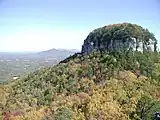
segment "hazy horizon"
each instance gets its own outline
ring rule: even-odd
[[[65,1],[51,0],[1,0],[0,3],[0,52],[34,52],[47,50],[55,48],[56,49],[75,49],[80,50],[84,40],[90,32],[97,28],[102,27],[109,24],[128,22],[140,25],[145,28],[149,29],[149,31],[153,33],[157,39],[159,43],[160,39],[160,2],[159,0],[136,0],[132,1],[128,0],[120,0],[122,1],[114,0],[99,0],[95,1],[89,0],[85,1],[85,0],[78,1],[72,0]],[[157,47],[160,48],[160,43]]]
[[[36,51],[0,51],[0,54],[6,54],[4,55],[9,54],[30,54],[34,53],[32,54],[36,53],[45,52],[46,51],[55,49],[55,48],[51,48],[53,49],[42,50]],[[60,48],[56,48],[56,51],[57,50],[62,51],[75,52],[79,52],[82,50],[74,49],[66,49]]]

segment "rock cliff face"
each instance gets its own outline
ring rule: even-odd
[[[124,23],[122,24],[117,24],[111,25],[96,29],[90,33],[84,41],[84,43],[82,47],[82,51],[80,51],[84,54],[88,54],[92,52],[94,50],[99,50],[114,51],[112,50],[120,51],[123,49],[131,50],[136,51],[140,51],[142,52],[146,50],[151,51],[156,51],[157,40],[156,39],[152,33],[151,33],[146,29],[144,29],[140,26],[133,24],[128,23]]]

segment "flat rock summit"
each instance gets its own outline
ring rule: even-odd
[[[157,46],[157,41],[155,37],[154,38],[154,34],[149,32],[148,29],[145,29],[138,25],[129,23],[123,23],[119,24],[116,24],[105,26],[101,28],[96,29],[91,32],[84,41],[84,43],[82,46],[82,51],[81,49],[82,54],[88,54],[92,52],[94,50],[116,51],[120,51],[123,49],[125,49],[135,51],[142,51],[140,52],[149,51],[156,51],[157,49],[156,44]]]

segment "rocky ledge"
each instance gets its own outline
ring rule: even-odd
[[[101,28],[96,29],[90,33],[84,41],[84,45],[83,43],[81,52],[84,54],[88,54],[92,52],[93,50],[97,50],[114,51],[112,50],[120,51],[125,49],[135,51],[142,51],[140,52],[147,51],[156,51],[157,47],[156,48],[157,42],[157,41],[155,37],[154,38],[154,34],[149,32],[148,29],[145,29],[138,25],[129,23],[123,23],[121,24],[116,24],[105,26]]]

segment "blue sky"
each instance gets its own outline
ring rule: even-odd
[[[134,23],[140,25],[145,28],[147,28],[154,33],[160,43],[160,0],[0,0],[0,51],[7,52],[11,51],[13,52],[22,51],[40,51],[49,49],[54,48],[79,49],[80,51],[83,41],[92,30],[99,27],[110,24],[126,22]]]

